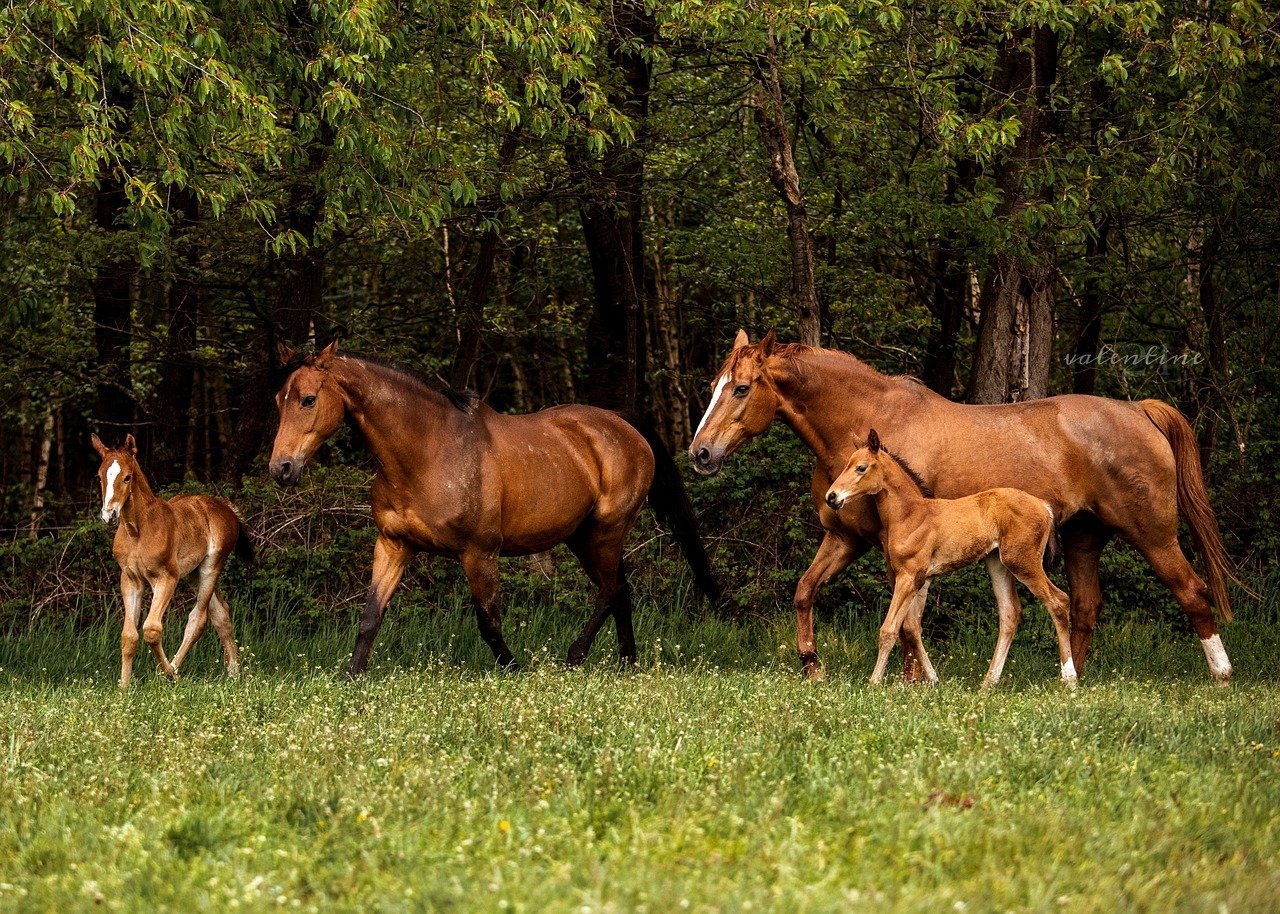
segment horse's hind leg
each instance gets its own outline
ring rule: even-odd
[[[196,603],[189,616],[182,642],[172,662],[175,673],[180,669],[187,655],[194,644],[202,635],[207,625],[209,616],[208,607],[213,593],[220,568],[214,568],[203,564],[200,569]]]
[[[235,679],[240,676],[240,664],[238,656],[238,647],[235,639],[232,621],[229,611],[221,595],[214,589],[212,593],[209,606],[212,623],[222,645],[227,673],[230,678]]]
[[[1201,643],[1212,675],[1219,684],[1227,685],[1232,674],[1232,667],[1217,631],[1208,587],[1190,565],[1177,542],[1175,538],[1163,546],[1155,547],[1136,541],[1134,543],[1151,565],[1159,578],[1172,592],[1187,615]]]
[[[491,650],[498,665],[506,670],[514,670],[519,667],[504,639],[501,628],[501,612],[499,600],[499,567],[496,553],[466,553],[461,558],[471,593],[481,636]]]
[[[983,682],[983,688],[993,687],[1000,681],[1010,648],[1020,622],[1021,606],[1012,574],[1002,561],[998,552],[994,551],[986,557],[986,565],[992,584],[997,603],[999,618],[999,627],[997,644]]]
[[[620,535],[617,530],[603,528],[595,522],[583,534],[572,539],[568,544],[592,582],[598,588],[595,610],[568,651],[567,662],[571,667],[581,664],[589,652],[594,640],[608,615],[613,613],[617,629],[620,659],[626,664],[635,665],[636,659],[630,593],[622,563],[622,553],[628,524]]]

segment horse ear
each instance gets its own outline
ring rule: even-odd
[[[104,457],[108,449],[106,447],[96,433],[92,433],[91,436],[91,443],[95,450],[99,455]]]
[[[757,349],[761,357],[767,357],[772,354],[777,342],[775,330],[771,328],[762,339],[758,345]]]
[[[872,454],[880,451],[882,446],[881,443],[880,438],[876,430],[873,428],[869,431],[867,445]]]
[[[293,347],[286,342],[282,341],[277,341],[276,348],[277,355],[280,365],[287,365],[296,357],[296,352]]]
[[[136,440],[132,434],[127,434],[125,442],[125,448],[130,455],[131,456],[136,456],[137,450]]]
[[[321,369],[325,368],[334,355],[338,344],[336,339],[315,355],[313,366]]]
[[[739,329],[734,342],[733,348],[735,351],[750,345],[748,334],[744,329]]]

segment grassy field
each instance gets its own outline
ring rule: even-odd
[[[933,646],[943,685],[867,689],[874,639],[867,617],[833,619],[819,631],[828,682],[807,686],[796,677],[788,614],[737,624],[656,613],[648,596],[637,615],[643,668],[623,674],[611,667],[612,636],[604,633],[586,670],[566,671],[556,662],[581,618],[550,608],[509,611],[508,631],[528,670],[511,676],[492,673],[470,616],[456,600],[439,611],[389,619],[369,677],[351,685],[338,675],[355,633],[346,623],[300,637],[284,626],[240,624],[249,663],[242,682],[221,678],[214,638],[206,637],[176,685],[157,679],[151,658],[140,656],[134,689],[116,691],[118,629],[109,622],[74,635],[47,624],[0,644],[0,911],[151,910],[573,911],[1142,910],[1264,911],[1280,908],[1280,626],[1245,621],[1224,630],[1238,678],[1229,690],[1211,686],[1195,638],[1158,626],[1102,627],[1086,681],[1071,695],[1052,682],[1056,664],[1044,612],[1030,608],[1001,689],[988,695],[977,690],[994,633],[973,632]]]

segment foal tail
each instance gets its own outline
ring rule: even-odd
[[[1192,429],[1184,416],[1175,408],[1159,400],[1149,399],[1137,404],[1169,441],[1175,457],[1177,502],[1179,510],[1190,528],[1197,548],[1205,563],[1212,601],[1225,622],[1233,619],[1227,588],[1228,581],[1238,581],[1233,572],[1206,489],[1197,443]]]
[[[661,521],[669,527],[679,543],[700,590],[715,607],[723,601],[722,590],[714,575],[700,534],[698,522],[677,464],[664,442],[654,429],[644,421],[631,416],[623,416],[644,438],[652,450],[655,460],[655,475],[649,494],[650,506]]]

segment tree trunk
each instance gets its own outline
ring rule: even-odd
[[[757,84],[749,101],[759,133],[768,155],[769,180],[784,202],[788,220],[788,237],[791,259],[791,296],[797,319],[799,341],[807,345],[821,345],[822,311],[816,291],[813,242],[808,227],[806,203],[795,164],[792,138],[787,123],[778,67],[778,51],[774,32],[770,26],[767,47],[755,60],[755,77]]]
[[[614,6],[614,24],[608,48],[622,80],[621,95],[613,100],[637,125],[636,140],[631,146],[613,145],[603,156],[598,169],[585,167],[580,154],[571,153],[584,174],[588,187],[579,211],[593,276],[594,307],[586,328],[587,394],[591,404],[646,415],[650,406],[646,385],[645,316],[647,312],[644,247],[642,230],[644,165],[642,152],[651,86],[651,66],[635,45],[650,46],[655,38],[655,21],[640,0],[626,0]]]
[[[649,314],[649,350],[655,363],[654,380],[654,418],[659,432],[669,447],[676,450],[687,445],[692,436],[689,415],[689,399],[681,381],[683,372],[678,295],[671,283],[663,245],[660,240],[652,243],[650,278],[652,282],[651,307]],[[651,203],[648,207],[650,226],[657,223]],[[663,225],[674,224],[674,213],[668,213]]]
[[[946,230],[933,254],[934,290],[931,308],[934,318],[926,345],[922,379],[929,388],[949,398],[954,392],[957,367],[957,339],[964,316],[968,292],[968,276],[963,247],[954,230]],[[957,162],[955,172],[948,177],[944,200],[947,206],[956,204],[961,190],[971,190],[978,173],[974,160],[966,158]]]
[[[38,538],[41,521],[44,513],[45,497],[55,425],[55,412],[51,402],[46,406],[35,469],[33,483],[32,508],[29,523],[30,537],[33,541]]]
[[[117,222],[128,205],[123,187],[114,177],[103,175],[95,196],[95,222],[106,238],[106,248],[91,284],[94,304],[94,336],[99,366],[94,417],[97,434],[114,447],[133,429],[134,415],[130,363],[130,346],[132,334],[132,289],[138,266],[133,251],[123,249],[122,231]]]
[[[1096,234],[1088,237],[1086,243],[1086,259],[1092,273],[1085,286],[1081,298],[1081,326],[1073,352],[1073,392],[1081,394],[1094,394],[1096,390],[1097,374],[1097,359],[1101,342],[1101,331],[1104,303],[1099,281],[1109,248],[1110,218],[1104,217],[1096,228]]]
[[[202,246],[199,236],[200,220],[198,199],[189,189],[172,188],[170,194],[171,209],[176,211],[174,235],[180,254],[177,260],[176,274],[168,289],[168,327],[156,412],[157,426],[155,430],[152,459],[155,465],[155,478],[167,481],[184,479],[189,463],[191,402],[194,390],[194,376],[200,291],[198,276]]]
[[[998,252],[992,256],[980,298],[979,338],[971,387],[971,400],[980,403],[1002,403],[1047,396],[1054,324],[1053,262],[1050,250],[1035,239],[1030,240],[1033,254]],[[1022,185],[1028,171],[1042,161],[1049,131],[1049,93],[1057,71],[1057,36],[1049,27],[1037,26],[1016,29],[1000,48],[993,82],[995,91],[1011,100],[1017,108],[1021,129],[1013,150],[996,166],[995,179],[1004,196],[997,216],[1011,222],[1029,205]]]
[[[1224,413],[1230,408],[1222,388],[1228,375],[1228,361],[1224,323],[1216,279],[1216,265],[1222,237],[1216,225],[1208,234],[1200,248],[1199,254],[1198,299],[1204,323],[1208,362],[1197,392],[1199,439],[1202,466],[1208,467],[1210,458],[1216,449]]]

